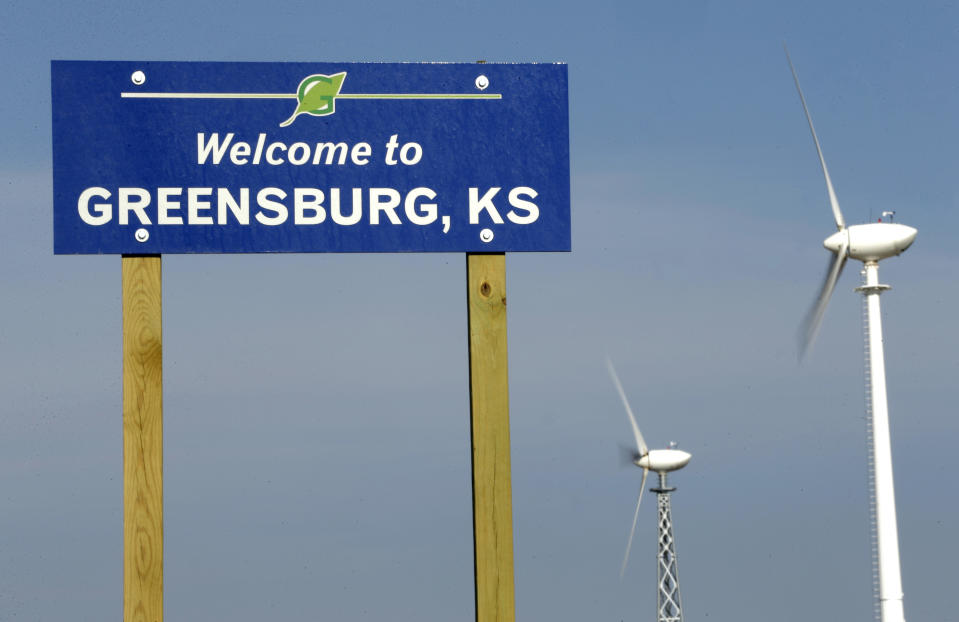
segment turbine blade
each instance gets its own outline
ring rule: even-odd
[[[804,358],[817,335],[829,301],[847,258],[848,248],[848,240],[846,240],[834,255],[827,271],[817,299],[807,313],[805,317],[799,333],[800,361]]]
[[[623,467],[630,466],[636,466],[635,462],[642,457],[635,449],[624,444],[619,444],[621,464]]]
[[[607,367],[628,415],[633,430],[638,452],[642,457],[648,453],[648,448],[639,429],[636,419],[632,411],[625,393],[614,367],[611,359],[607,358]]]
[[[643,494],[648,473],[648,469],[643,469],[643,474],[639,493],[626,549],[620,572],[620,579],[623,578],[628,561],[636,525],[637,524],[638,514]]]
[[[821,147],[816,134],[813,124],[799,81],[798,76],[789,55],[788,50],[784,43],[784,48],[787,58],[808,124],[818,153],[826,184],[829,198],[837,228],[842,231],[845,227],[845,223],[839,205],[828,171]]]

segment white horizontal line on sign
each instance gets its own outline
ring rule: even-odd
[[[296,94],[271,93],[208,93],[148,92],[121,92],[121,98],[168,99],[297,99]],[[341,94],[336,94],[335,99],[478,99],[489,100],[502,99],[502,94],[405,94],[401,93],[367,94]]]
[[[158,98],[181,99],[296,99],[296,94],[270,93],[182,93],[172,92],[168,93],[158,92],[121,92],[121,98]]]
[[[502,94],[337,94],[336,99],[502,99]]]

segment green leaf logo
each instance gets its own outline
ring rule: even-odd
[[[280,124],[280,128],[290,125],[298,115],[306,113],[315,116],[326,116],[335,113],[335,99],[339,92],[347,72],[341,72],[333,75],[314,74],[303,79],[299,85],[296,95],[298,101],[298,105],[292,116]]]

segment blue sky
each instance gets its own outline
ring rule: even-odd
[[[909,253],[882,264],[884,322],[906,616],[918,620],[952,620],[948,596],[958,550],[959,502],[950,459],[959,433],[952,390],[957,374],[957,154],[959,94],[955,78],[959,8],[953,3],[887,3],[535,2],[372,3],[7,3],[0,28],[3,65],[0,263],[0,619],[101,621],[121,616],[120,259],[52,255],[49,61],[55,59],[270,61],[560,61],[569,63],[573,253],[512,254],[507,257],[517,618],[525,620],[651,619],[655,611],[655,504],[644,502],[629,570],[617,578],[641,472],[619,467],[617,444],[631,441],[630,429],[603,365],[607,352],[614,359],[650,446],[677,441],[694,459],[674,480],[673,510],[687,619],[867,619],[873,611],[867,512],[862,341],[857,263],[846,266],[812,355],[797,365],[795,332],[828,263],[821,242],[833,228],[818,163],[781,47],[789,43],[846,219],[863,223],[890,209],[920,233]],[[464,257],[445,255],[168,256],[164,258],[166,615],[172,619],[468,620],[473,618]]]

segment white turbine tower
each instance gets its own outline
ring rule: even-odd
[[[608,370],[622,401],[631,424],[636,444],[635,454],[630,450],[630,461],[644,470],[633,520],[620,574],[621,579],[627,565],[646,479],[650,470],[657,472],[659,476],[659,486],[650,490],[657,493],[659,521],[657,580],[657,622],[683,622],[676,555],[671,516],[670,493],[676,489],[667,486],[667,473],[681,468],[687,464],[692,456],[688,453],[674,448],[649,450],[642,435],[611,360],[607,359]]]
[[[787,50],[786,55],[819,157],[835,222],[838,230],[824,241],[824,246],[834,254],[817,299],[806,316],[800,338],[801,354],[805,354],[816,336],[829,300],[847,258],[864,262],[864,285],[856,290],[864,295],[866,310],[866,332],[868,343],[868,407],[872,415],[872,431],[873,485],[878,575],[878,593],[881,622],[904,622],[904,615],[888,414],[879,295],[890,287],[878,281],[878,261],[901,254],[915,239],[918,230],[904,225],[885,222],[846,226],[828,172],[819,142],[796,73]]]

